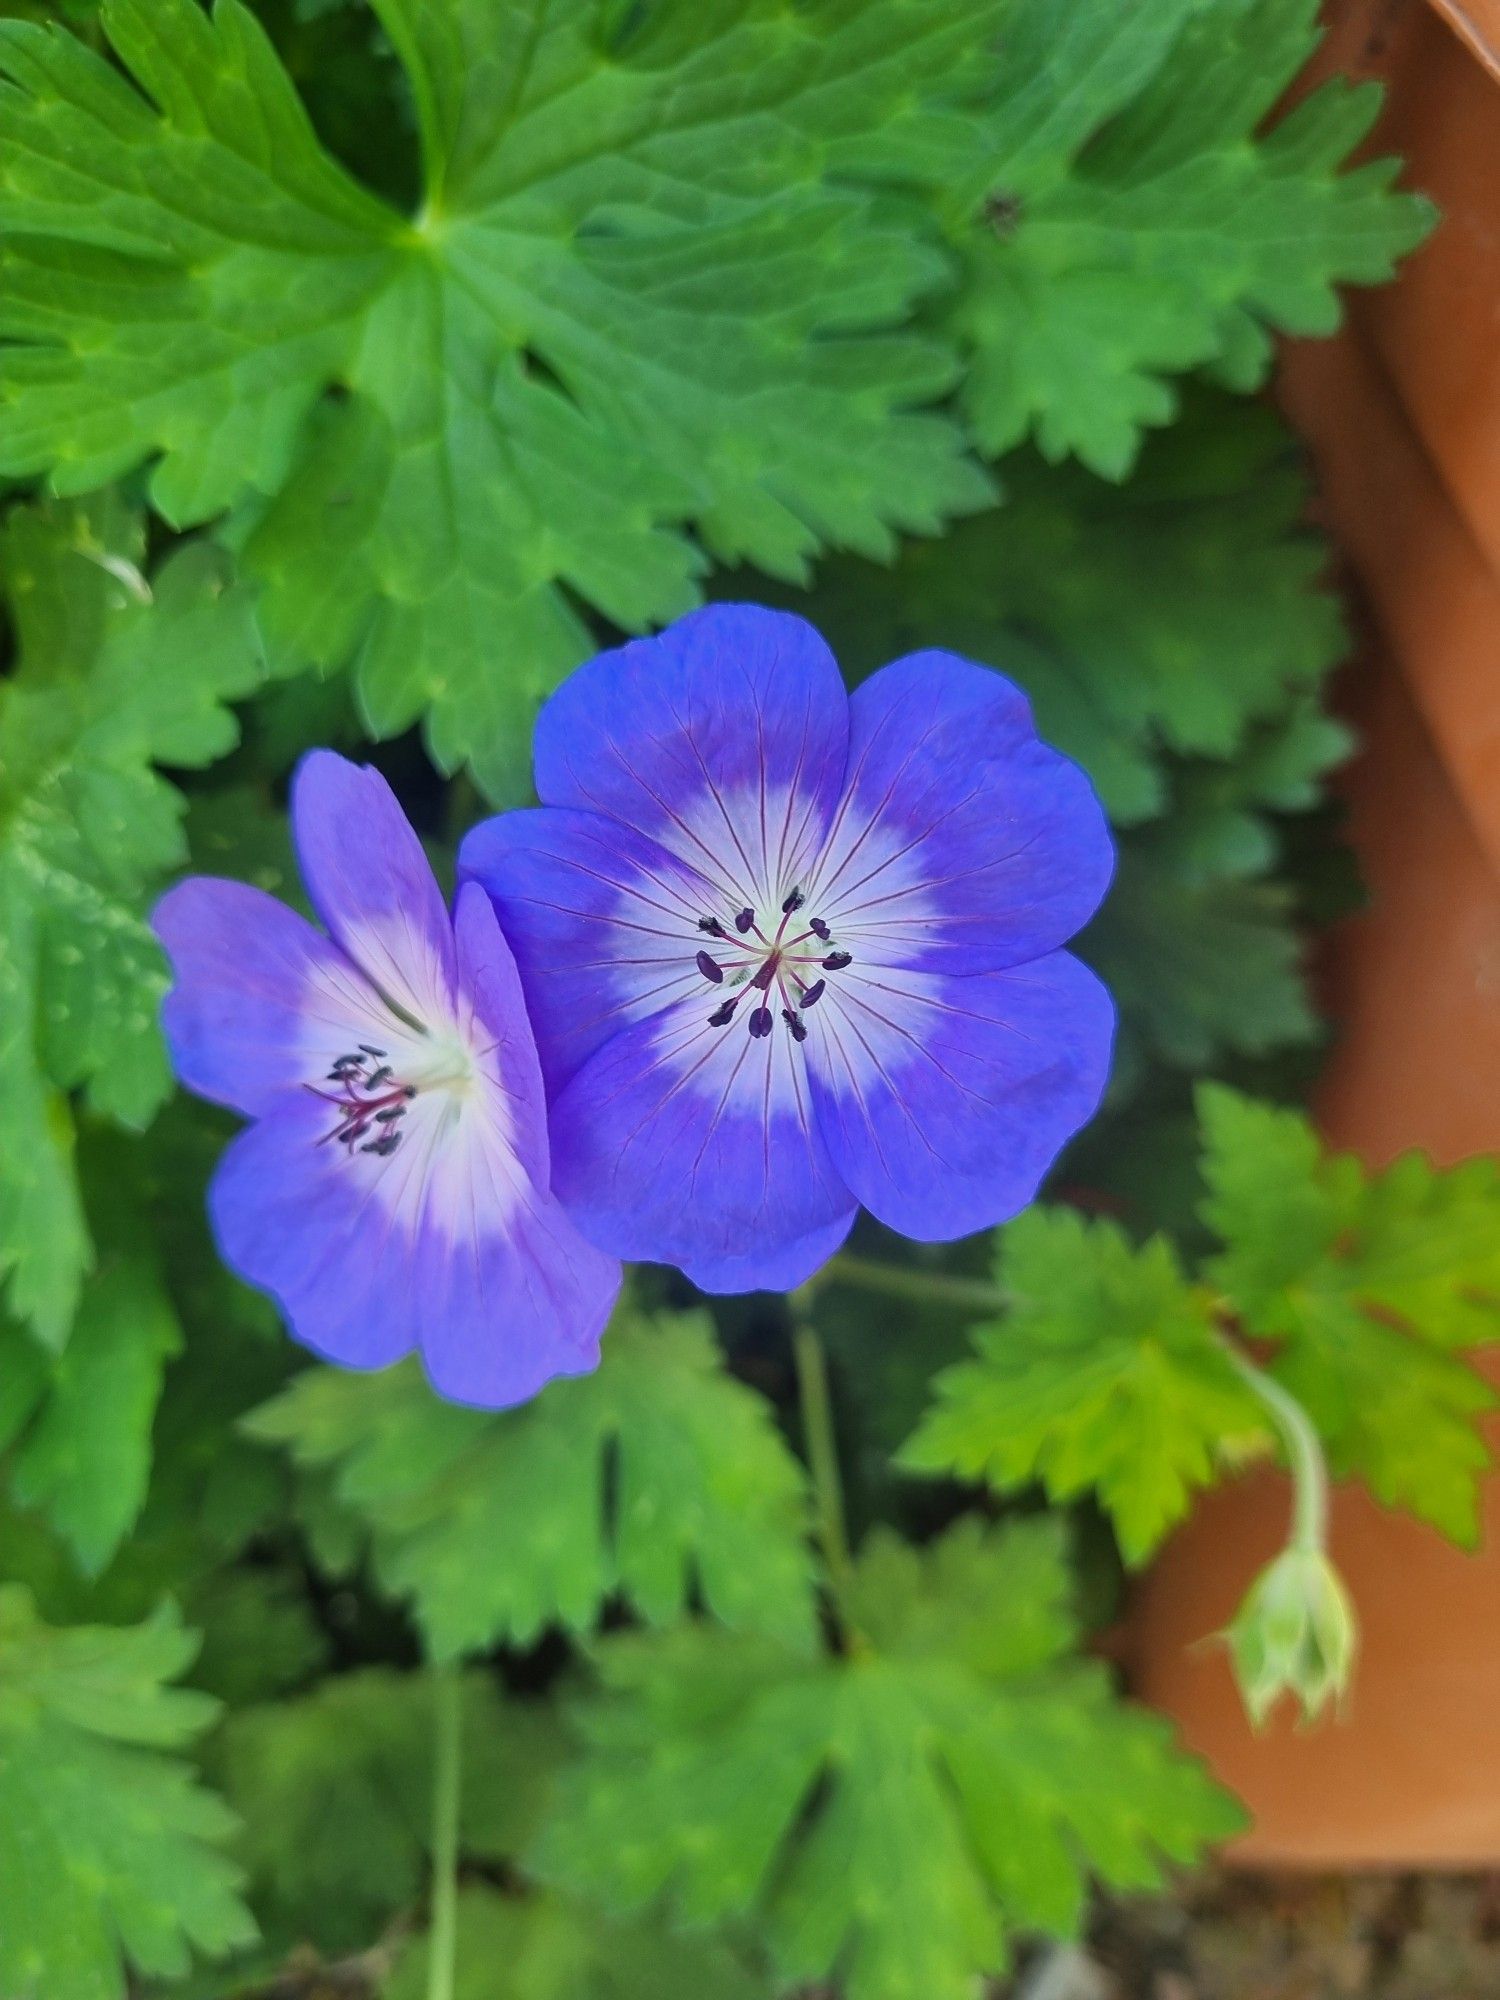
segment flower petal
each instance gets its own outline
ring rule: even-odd
[[[686,1260],[680,1268],[700,1291],[722,1294],[759,1290],[786,1292],[804,1283],[844,1245],[859,1209],[852,1201],[846,1212],[827,1225],[769,1252],[757,1249],[744,1256]]]
[[[846,765],[849,702],[836,664],[819,634],[802,619],[754,606],[717,604],[687,615],[658,636],[601,654],[577,670],[543,706],[535,739],[535,780],[542,803],[601,812],[659,843],[715,883],[727,905],[739,898],[766,909],[812,860],[836,806]]]
[[[289,1093],[277,1108],[230,1143],[210,1188],[210,1214],[221,1253],[231,1268],[276,1299],[295,1338],[326,1359],[349,1368],[381,1368],[420,1345],[438,1388],[457,1399],[497,1406],[523,1399],[556,1374],[584,1372],[598,1361],[598,1337],[619,1286],[619,1266],[582,1241],[549,1195],[537,1189],[485,1120],[471,1118],[454,1129],[440,1094],[416,1100],[401,1149],[386,1159],[329,1143],[326,1110],[314,1098]]]
[[[946,652],[928,651],[896,661],[867,680],[852,697],[849,784],[829,841],[807,893],[809,904],[832,927],[837,943],[863,962],[947,972],[985,971],[1024,962],[1054,950],[1080,929],[1099,905],[1113,872],[1113,848],[1102,810],[1082,769],[1037,739],[1025,696],[1002,675]]]
[[[480,1066],[492,1079],[505,1100],[503,1119],[508,1144],[536,1185],[546,1189],[551,1173],[542,1076],[517,964],[487,895],[478,884],[461,885],[455,905],[454,928],[460,991],[472,1016],[459,1024],[467,1044],[479,1052]]]
[[[482,1236],[474,1246],[452,1246],[441,1237],[419,1244],[418,1261],[427,1273],[431,1296],[420,1340],[424,1364],[436,1389],[450,1400],[492,1408],[507,1407],[528,1399],[554,1377],[587,1373],[598,1365],[601,1336],[619,1293],[622,1276],[619,1261],[587,1244],[552,1195],[527,1186],[506,1231]]]
[[[383,1367],[411,1350],[418,1340],[420,1299],[407,1229],[393,1225],[388,1205],[378,1198],[377,1181],[399,1161],[358,1158],[328,1140],[328,1108],[312,1097],[289,1092],[272,1112],[239,1134],[226,1149],[209,1189],[209,1212],[220,1254],[237,1274],[274,1297],[295,1339],[330,1361],[357,1368]]]
[[[367,1040],[383,1047],[406,1032],[367,980],[339,949],[300,916],[260,890],[234,881],[195,876],[180,883],[158,902],[151,921],[171,960],[175,981],[162,1006],[162,1022],[174,1068],[188,1089],[250,1117],[261,1114],[289,1088],[324,1077],[333,1060]]]
[[[728,1028],[707,1026],[708,1002],[695,998],[624,1030],[593,1054],[552,1106],[553,1186],[586,1237],[618,1256],[690,1266],[710,1290],[746,1290],[776,1285],[792,1247],[848,1218],[853,1204],[811,1122],[806,1076],[785,1032],[754,1039],[745,1026],[749,1001]]]
[[[381,991],[418,1022],[429,1023],[452,1016],[455,969],[452,929],[445,903],[419,841],[386,780],[371,767],[356,765],[329,750],[314,750],[302,758],[292,779],[291,814],[300,867],[314,908],[329,933]]]
[[[860,1201],[887,1226],[920,1241],[944,1241],[1002,1222],[1028,1204],[1062,1145],[1096,1110],[1107,1079],[1114,1016],[1104,986],[1078,960],[1059,952],[1012,969],[957,978],[906,971],[842,977],[808,1019],[815,1121],[839,1172]]]
[[[548,1089],[555,1094],[599,1046],[624,1027],[706,987],[694,953],[709,942],[697,925],[718,902],[710,885],[651,840],[600,814],[561,808],[508,813],[479,824],[467,837],[460,852],[460,876],[478,882],[492,899],[520,967]]]

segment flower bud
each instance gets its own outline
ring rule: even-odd
[[[1252,1585],[1227,1635],[1235,1674],[1254,1725],[1261,1726],[1281,1693],[1291,1691],[1301,1702],[1306,1719],[1313,1719],[1331,1697],[1341,1696],[1349,1684],[1357,1641],[1357,1627],[1353,1604],[1337,1572],[1323,1551],[1292,1545],[1270,1564]]]

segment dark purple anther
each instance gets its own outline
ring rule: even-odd
[[[736,915],[734,922],[736,931],[742,935],[747,934],[754,925],[754,911],[749,908],[744,908]]]
[[[708,1025],[718,1027],[725,1026],[732,1020],[736,1004],[736,999],[731,999],[725,1002],[708,1017]]]
[[[802,907],[805,900],[800,890],[795,888],[784,900],[781,906],[783,915],[790,915]]]
[[[388,1066],[383,1066],[372,1073],[367,1080],[367,1088],[371,1090],[377,1089],[392,1080],[393,1070]]]
[[[827,941],[831,935],[829,924],[824,920],[816,917],[810,920],[810,929],[820,940]]]
[[[699,931],[708,935],[721,938],[725,936],[723,926],[717,918],[711,916],[698,919],[697,926]]]
[[[701,974],[712,983],[717,984],[722,983],[724,975],[722,968],[717,964],[706,950],[699,950],[696,955],[696,964]]]
[[[370,1045],[360,1044],[359,1048],[362,1053],[378,1060],[386,1057],[387,1051]]]
[[[766,1037],[771,1031],[774,1020],[769,1009],[763,1006],[750,1014],[748,1024],[750,1034],[757,1039]]]
[[[807,1039],[808,1030],[797,1013],[785,1007],[782,1011],[782,1018],[786,1023],[795,1041],[800,1043]]]
[[[806,988],[800,996],[800,1007],[805,1010],[816,1004],[823,995],[826,989],[826,980],[818,979]]]
[[[852,954],[845,951],[837,951],[828,955],[822,962],[823,967],[827,970],[835,971],[843,969],[852,963]]]

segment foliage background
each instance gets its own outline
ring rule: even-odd
[[[395,2000],[428,1990],[426,1923],[445,1923],[447,1750],[461,1745],[459,1992],[467,2000],[751,1999],[830,1979],[852,2000],[958,2000],[1032,1938],[1076,1930],[1092,1879],[1145,1888],[1234,1828],[1236,1809],[1087,1654],[1087,1637],[1198,1490],[1280,1442],[1233,1356],[1243,1339],[1312,1418],[1334,1470],[1469,1540],[1488,1394],[1463,1355],[1496,1330],[1500,1189],[1485,1162],[1443,1177],[1410,1160],[1376,1181],[1325,1157],[1294,1106],[1323,1033],[1304,980],[1304,936],[1354,895],[1325,789],[1349,742],[1323,700],[1346,640],[1296,450],[1259,397],[1277,332],[1330,332],[1342,284],[1379,282],[1431,222],[1383,163],[1352,163],[1374,104],[1339,83],[1279,108],[1315,37],[1307,0],[218,0],[0,4],[0,580],[7,614],[0,753],[0,1998],[107,2000],[137,1986],[184,1996],[313,1989],[321,1961]],[[812,1303],[698,1300],[667,1272],[638,1272],[598,1373],[501,1418],[441,1406],[410,1369],[364,1379],[307,1366],[263,1302],[215,1263],[201,1196],[228,1121],[172,1095],[154,1020],[165,972],[144,916],[183,867],[239,876],[296,901],[283,788],[302,748],[330,742],[386,769],[439,860],[486,805],[525,797],[530,722],[544,690],[604,639],[668,619],[707,593],[791,604],[821,625],[854,677],[918,643],[953,646],[1023,682],[1045,732],[1090,770],[1121,838],[1118,886],[1082,946],[1120,999],[1121,1055],[1107,1111],[1064,1160],[1046,1204],[987,1244],[919,1252],[868,1226]],[[848,1542],[817,1448],[829,1384]]]

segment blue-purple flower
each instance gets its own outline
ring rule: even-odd
[[[617,1256],[673,1262],[710,1292],[789,1287],[804,1280],[844,1239],[859,1205],[908,1237],[942,1241],[997,1223],[1027,1204],[1064,1141],[1095,1111],[1107,1076],[1114,1013],[1101,983],[1061,947],[1095,911],[1112,873],[1112,847],[1098,802],[1080,769],[1037,739],[1024,695],[999,674],[942,651],[891,663],[848,696],[831,652],[805,621],[750,606],[716,605],[584,665],[551,697],[538,722],[534,771],[542,808],[486,821],[464,842],[459,873],[488,889],[516,954],[549,1092],[555,1188],[586,1236]]]
[[[549,1190],[549,1153],[541,1075],[514,963],[487,897],[475,885],[460,889],[451,918],[418,841],[383,777],[319,750],[300,763],[292,789],[293,826],[307,890],[327,935],[263,892],[232,881],[191,877],[163,898],[153,918],[176,975],[162,1017],[176,1071],[189,1088],[255,1121],[229,1145],[210,1189],[210,1212],[222,1257],[237,1273],[275,1297],[295,1337],[327,1359],[356,1368],[382,1367],[418,1346],[434,1386],[454,1400],[499,1407],[527,1398],[552,1377],[591,1370],[621,1276],[617,1262],[581,1238]]]

